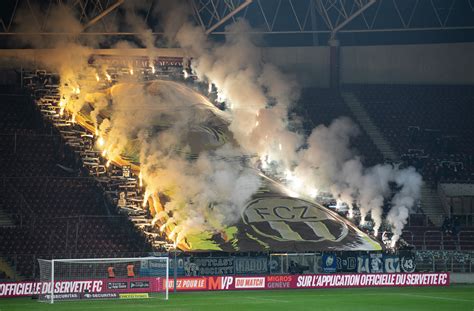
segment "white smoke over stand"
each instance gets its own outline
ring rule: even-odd
[[[104,145],[105,154],[110,159],[121,156],[130,140],[139,140],[142,177],[147,187],[146,192],[157,203],[158,193],[165,193],[171,198],[164,207],[167,213],[157,211],[156,215],[174,229],[171,233],[178,241],[188,234],[208,230],[216,232],[236,222],[245,203],[260,186],[259,176],[239,161],[225,161],[221,158],[238,158],[246,154],[257,155],[264,165],[275,164],[278,172],[286,175],[289,185],[299,194],[313,196],[320,189],[328,189],[336,198],[352,207],[352,202],[357,202],[363,218],[370,212],[377,231],[382,223],[383,201],[391,196],[390,183],[395,183],[400,189],[393,197],[387,220],[394,230],[393,243],[397,240],[412,208],[419,197],[421,177],[413,168],[400,169],[387,165],[378,165],[366,169],[350,147],[351,140],[359,131],[348,118],[335,119],[329,126],[317,126],[308,138],[289,129],[291,122],[287,112],[298,99],[299,91],[296,82],[273,65],[265,62],[259,49],[249,34],[250,26],[243,19],[228,27],[229,34],[224,43],[220,44],[209,41],[201,29],[188,22],[189,7],[180,1],[160,4],[167,39],[183,48],[193,58],[192,67],[199,79],[213,84],[217,88],[218,98],[226,102],[231,118],[230,129],[243,150],[229,144],[211,153],[201,153],[196,161],[191,161],[173,152],[175,146],[181,146],[186,139],[183,134],[189,132],[189,125],[202,122],[185,108],[176,110],[176,123],[163,132],[155,133],[152,128],[158,123],[166,121],[166,108],[172,105],[176,108],[184,105],[172,90],[165,90],[157,97],[132,86],[112,89],[112,112],[109,118],[99,120],[98,115],[107,105],[102,96],[93,95],[97,90],[96,83],[82,81],[79,76],[96,76],[95,70],[88,66],[87,60],[92,51],[73,40],[50,42],[59,51],[45,61],[49,67],[60,72],[62,83],[61,92],[67,101],[67,108],[74,116],[87,101],[96,104],[91,116]],[[149,51],[150,58],[154,56],[155,42],[150,30],[133,12],[141,8],[139,4],[128,4],[127,8],[127,23],[140,34],[139,38]],[[58,22],[61,27],[71,25],[72,29],[80,29],[78,21],[62,7],[58,5]],[[28,42],[42,46],[45,42]]]
[[[298,97],[298,90],[296,84],[272,65],[264,62],[259,48],[253,43],[249,33],[250,27],[243,19],[226,28],[228,33],[224,44],[215,44],[207,40],[201,30],[188,23],[177,29],[175,23],[168,33],[177,43],[194,57],[192,66],[199,79],[215,84],[220,98],[226,102],[232,115],[231,129],[240,145],[247,151],[258,155],[262,161],[276,163],[279,171],[286,174],[289,186],[300,194],[312,196],[319,189],[328,189],[340,201],[344,202],[352,209],[353,201],[359,206],[362,222],[369,213],[374,222],[374,232],[376,236],[382,223],[384,200],[391,197],[390,183],[395,183],[400,189],[393,198],[387,220],[394,230],[392,245],[398,240],[411,210],[420,196],[421,177],[413,168],[401,169],[387,164],[364,168],[361,161],[350,148],[351,139],[359,133],[358,127],[346,118],[335,119],[328,127],[322,125],[315,128],[306,140],[299,134],[289,130],[288,110]]]

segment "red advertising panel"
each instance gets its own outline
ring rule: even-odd
[[[178,291],[197,291],[201,290],[203,291],[207,290],[207,277],[179,277],[177,280],[176,287]],[[174,288],[174,281],[173,279],[169,279],[169,288],[172,289]],[[165,282],[165,280],[162,281]]]
[[[375,273],[371,274],[323,274],[289,275],[245,276],[220,276],[198,277],[179,277],[176,284],[178,291],[215,291],[238,290],[291,289],[301,289],[365,287],[445,286],[449,286],[450,282],[449,273]],[[149,278],[120,279],[72,280],[55,282],[54,289],[55,294],[75,295],[85,293],[95,294],[116,293],[160,292],[163,288],[164,279],[147,277]],[[47,282],[11,282],[9,283],[0,283],[0,298],[6,297],[29,296],[44,293],[49,293],[51,284]],[[174,281],[169,279],[169,289],[174,289]]]
[[[210,291],[274,289],[327,288],[368,287],[392,287],[415,286],[449,286],[449,273],[376,273],[372,274],[319,274],[297,275],[279,275],[257,276],[224,276],[194,277],[178,278],[177,283],[177,291],[183,291],[206,290]],[[170,288],[172,288],[173,282],[171,279],[170,284]]]
[[[146,278],[122,279],[105,279],[83,280],[67,280],[54,282],[54,294],[69,294],[94,293],[125,293],[160,292],[162,288],[162,283],[161,278],[145,277]],[[51,293],[51,282],[8,282],[6,283],[0,283],[0,298],[9,297],[29,296],[43,294]]]
[[[374,274],[332,274],[302,275],[294,276],[292,283],[292,288],[330,288],[353,287],[386,287],[425,286],[449,286],[449,273],[376,273]]]

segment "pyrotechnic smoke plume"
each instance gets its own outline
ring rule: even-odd
[[[226,102],[232,115],[231,129],[241,146],[250,153],[257,154],[262,161],[276,163],[280,172],[285,172],[289,186],[300,194],[314,196],[318,189],[329,189],[338,200],[347,203],[351,210],[353,201],[359,206],[363,220],[369,212],[374,222],[374,230],[376,235],[382,223],[384,200],[391,195],[390,183],[395,182],[401,189],[392,200],[393,206],[388,219],[395,231],[394,242],[397,240],[410,211],[418,198],[421,184],[421,176],[413,169],[399,169],[390,165],[379,165],[369,168],[364,168],[361,161],[350,147],[351,139],[359,133],[358,127],[346,118],[335,119],[328,127],[322,125],[314,129],[306,141],[301,135],[289,130],[288,109],[298,96],[298,90],[295,84],[274,66],[264,62],[259,48],[255,45],[249,33],[250,27],[243,19],[226,28],[228,34],[224,44],[216,44],[208,41],[201,30],[188,22],[179,27],[170,20],[166,24],[165,31],[168,36],[193,56],[193,70],[200,79],[216,86],[219,98]]]
[[[167,222],[162,228],[172,228],[171,236],[179,242],[186,234],[207,231],[216,232],[237,221],[246,202],[260,186],[260,178],[244,162],[231,160],[247,154],[256,155],[265,166],[271,164],[278,169],[276,173],[285,175],[288,185],[301,195],[314,197],[318,190],[327,189],[341,202],[346,202],[350,208],[355,201],[364,217],[370,212],[377,231],[382,223],[384,200],[391,197],[390,183],[395,183],[400,190],[392,198],[392,208],[386,217],[394,230],[394,242],[398,239],[409,213],[419,196],[421,177],[413,168],[399,169],[390,165],[378,165],[366,169],[350,147],[351,139],[358,134],[358,128],[348,118],[338,118],[328,126],[320,125],[306,138],[294,130],[287,112],[299,97],[299,90],[295,80],[281,72],[277,67],[266,62],[255,42],[260,39],[250,36],[250,25],[243,19],[227,27],[228,34],[222,44],[209,41],[202,29],[191,22],[189,6],[183,1],[161,1],[153,13],[160,14],[167,41],[171,45],[179,45],[192,59],[192,68],[200,81],[215,85],[219,100],[225,101],[230,118],[230,129],[241,148],[228,144],[212,152],[202,152],[195,161],[187,160],[185,153],[176,153],[176,145],[186,151],[186,135],[192,126],[205,122],[192,107],[171,89],[153,90],[134,83],[119,85],[112,88],[108,99],[97,94],[97,81],[81,79],[102,74],[89,66],[88,59],[92,52],[92,48],[81,45],[75,35],[52,41],[24,39],[32,47],[54,47],[56,52],[43,60],[47,67],[61,73],[61,93],[67,103],[67,108],[74,116],[88,101],[96,106],[91,115],[107,157],[113,159],[123,153],[130,140],[139,140],[142,178],[146,187],[146,195],[159,205],[158,193],[166,193],[170,199],[164,207],[167,213],[157,211],[154,221]],[[138,39],[148,49],[150,58],[155,55],[155,39],[143,20],[136,15],[143,7],[143,1],[129,1],[124,4],[126,21],[133,31],[140,33]],[[60,5],[52,7],[51,27],[77,34],[82,28],[81,24],[68,9]],[[155,126],[168,121],[170,110],[174,112],[173,124],[163,131],[154,131]],[[36,30],[25,23],[26,17],[19,14],[20,18],[15,24],[27,32]],[[97,115],[111,103],[111,117],[101,120]]]

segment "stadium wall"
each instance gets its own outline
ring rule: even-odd
[[[342,84],[474,84],[474,43],[457,43],[451,44],[397,45],[371,46],[355,46],[341,47],[340,60],[340,75]],[[329,87],[329,47],[278,47],[278,48],[265,48],[264,55],[267,60],[277,65],[286,72],[294,75],[302,86]]]
[[[273,48],[265,48],[263,52],[264,58],[266,61],[276,65],[286,73],[291,74],[302,87],[329,87],[329,72],[330,68],[329,63],[329,47],[275,47]]]
[[[440,184],[440,186],[443,190],[447,196],[474,196],[474,184],[449,183],[444,183]]]
[[[449,44],[395,45],[373,46],[353,46],[341,47],[340,58],[340,75],[342,84],[474,84],[474,43],[453,43]],[[265,60],[280,67],[284,72],[290,75],[303,87],[329,87],[329,46],[319,47],[272,47],[263,49],[263,56]],[[24,49],[20,50],[8,49],[0,49],[0,68],[17,68],[22,65],[12,60],[19,57],[34,62],[50,55],[51,50],[40,50]],[[145,49],[104,49],[95,51],[95,54],[118,56],[149,56],[149,52]],[[154,50],[154,55],[168,57],[182,57],[186,55],[183,50],[162,48]]]
[[[474,62],[472,56],[474,52],[474,43],[458,43],[455,44],[396,45],[378,46],[343,47],[341,51],[341,83],[398,84],[474,84]]]

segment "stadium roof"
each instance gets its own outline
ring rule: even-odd
[[[226,31],[226,26],[243,16],[249,21],[255,32],[264,35],[264,44],[278,46],[319,45],[327,45],[331,36],[335,36],[344,45],[408,44],[421,43],[474,41],[474,0],[240,0],[190,0],[186,2],[197,24],[200,24],[207,33],[219,39]],[[35,27],[34,35],[66,35],[68,30],[47,28],[51,6],[59,2],[70,6],[83,26],[82,36],[106,36],[110,38],[109,42],[113,43],[125,37],[132,37],[137,34],[123,22],[125,5],[129,8],[126,0],[87,0],[65,1],[4,0],[0,5],[0,36],[7,37],[10,44],[2,47],[17,47],[14,38],[26,33],[16,24],[19,14],[27,14]],[[156,14],[156,8],[162,0],[133,1],[136,15],[149,27],[158,38],[162,36],[160,21]],[[27,31],[28,35],[34,34]]]

